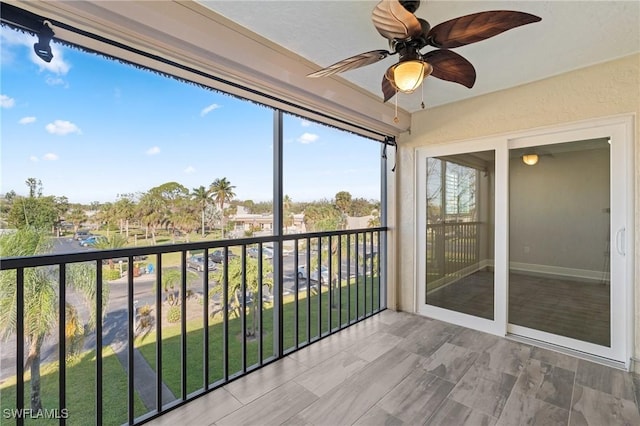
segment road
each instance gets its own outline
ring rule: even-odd
[[[103,344],[107,345],[127,339],[127,315],[128,283],[126,277],[115,281],[109,282],[110,290],[109,300],[103,324]],[[155,274],[143,275],[134,279],[134,302],[137,306],[150,305],[155,305]],[[15,338],[13,337],[2,343],[0,350],[0,382],[9,377],[15,375],[15,363],[16,351]],[[287,294],[291,294],[295,291],[296,279],[294,256],[283,256],[283,291]],[[53,254],[65,254],[94,250],[89,247],[82,247],[75,241],[67,237],[54,239]],[[57,360],[57,328],[45,341],[42,350],[42,363],[51,362]],[[81,298],[70,289],[67,289],[67,300],[77,308],[81,317],[88,319],[88,310]],[[189,287],[196,293],[202,295],[202,277],[204,273],[192,271],[200,276],[199,284],[194,284]],[[95,337],[92,333],[85,339],[85,349],[91,349],[95,347]],[[306,264],[306,255],[302,254],[297,261],[299,266]],[[298,291],[306,291],[306,282],[302,279],[299,283]],[[342,274],[345,278],[347,274],[347,264],[343,261],[342,268]],[[355,275],[355,264],[351,261],[350,268],[350,273]],[[265,286],[264,294],[267,298],[271,296],[269,289]]]

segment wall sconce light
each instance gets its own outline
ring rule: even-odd
[[[51,40],[55,34],[49,25],[47,21],[45,21],[40,32],[37,36],[38,36],[38,42],[34,44],[34,50],[37,56],[44,61],[48,63],[53,59],[53,56],[50,44]]]
[[[522,156],[522,161],[527,165],[532,166],[538,163],[539,158],[537,154],[526,154]]]

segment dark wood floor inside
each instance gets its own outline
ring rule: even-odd
[[[527,275],[520,273],[510,273],[509,278],[509,323],[572,338],[605,346],[610,346],[610,285],[583,281]],[[427,304],[488,319],[493,319],[494,309],[494,275],[492,271],[483,270],[472,274],[427,295]]]

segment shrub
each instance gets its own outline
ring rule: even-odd
[[[120,273],[118,269],[103,269],[103,279],[107,281],[112,281],[120,278]]]
[[[179,306],[174,305],[169,308],[167,312],[167,321],[170,323],[176,323],[180,322],[181,318],[181,307]]]

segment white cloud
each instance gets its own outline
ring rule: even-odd
[[[30,116],[26,116],[28,117],[23,117],[23,118],[19,120],[19,124],[28,124],[32,123],[36,121],[36,117]]]
[[[65,120],[56,120],[52,123],[47,124],[45,128],[49,133],[59,135],[66,135],[71,133],[82,134],[81,129],[75,124]]]
[[[299,137],[298,137],[297,141],[303,144],[309,144],[314,142],[318,140],[319,139],[319,135],[305,132]]]
[[[192,166],[188,166],[188,167],[184,169],[184,173],[188,174],[192,174],[196,172],[196,169]]]
[[[158,146],[154,146],[150,148],[146,151],[147,156],[148,155],[156,155],[160,153],[160,149]]]
[[[46,79],[46,83],[51,86],[63,86],[66,88],[70,87],[69,86],[67,82],[61,78],[60,77],[48,76]]]
[[[311,126],[312,123],[309,121],[305,120],[301,120],[300,125],[303,127],[307,127]]]
[[[30,155],[29,160],[33,162],[38,162],[39,160],[37,156],[31,156]]]
[[[221,108],[221,106],[215,103],[208,106],[201,110],[200,115],[200,116],[204,116],[211,112],[212,111]]]
[[[53,161],[58,160],[59,156],[57,154],[51,153],[46,153],[42,158],[43,160],[48,161]]]
[[[0,95],[0,106],[3,108],[12,108],[15,104],[15,99],[3,94],[4,95]]]
[[[23,46],[27,48],[29,52],[29,57],[31,61],[39,67],[41,71],[46,70],[57,75],[63,75],[67,74],[71,66],[64,58],[64,48],[58,44],[52,42],[50,45],[52,50],[53,58],[49,63],[45,62],[36,55],[32,46],[39,40],[35,36],[21,32],[3,29],[0,34],[0,38],[4,47]]]
[[[31,61],[37,65],[41,71],[44,70],[51,72],[57,75],[66,75],[72,66],[69,63],[65,61],[63,51],[61,47],[57,44],[51,42],[51,46],[53,57],[53,59],[48,63],[44,61],[37,56],[32,48],[33,44],[31,44],[30,55]]]

